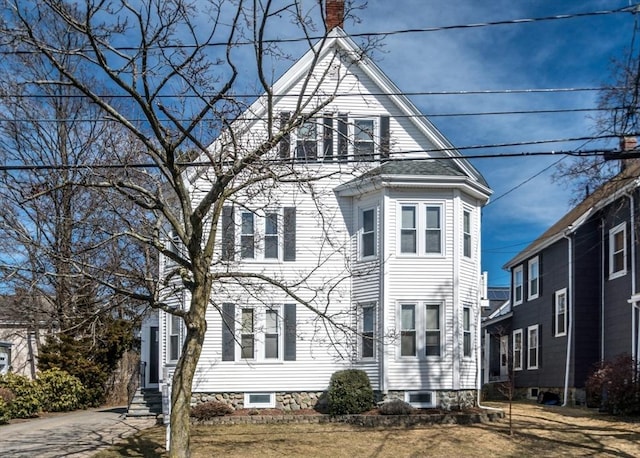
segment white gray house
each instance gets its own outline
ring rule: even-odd
[[[353,367],[366,371],[379,395],[401,397],[418,406],[475,404],[479,378],[479,323],[482,281],[480,257],[481,210],[491,192],[483,177],[457,151],[338,26],[331,30],[327,39],[303,56],[275,83],[273,93],[282,95],[276,105],[283,123],[295,108],[296,97],[285,97],[288,93],[341,94],[322,109],[322,113],[301,126],[281,143],[276,156],[294,162],[293,168],[321,169],[327,176],[306,188],[296,183],[274,182],[268,190],[230,202],[223,210],[216,269],[232,267],[238,271],[263,273],[293,283],[300,278],[302,304],[276,288],[241,288],[237,284],[216,286],[214,304],[208,310],[208,332],[192,389],[196,400],[215,395],[242,406],[295,408],[313,405],[335,371]],[[179,354],[183,330],[179,321],[161,312],[157,318],[160,387],[168,382]],[[258,99],[247,111],[245,132],[253,137],[264,131],[263,100]],[[211,186],[203,169],[191,177],[194,190]],[[151,353],[152,335],[143,329],[143,359]],[[188,307],[187,293],[176,299],[176,307]],[[318,318],[318,310],[334,323]],[[222,148],[223,138],[210,147]],[[311,70],[316,78],[305,78]]]

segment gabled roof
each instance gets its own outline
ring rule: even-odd
[[[634,161],[620,173],[606,182],[566,214],[516,256],[506,263],[504,268],[509,269],[539,252],[580,227],[591,215],[628,191],[638,186],[638,177],[640,173],[640,162]]]
[[[320,40],[298,60],[273,84],[272,91],[276,99],[290,92],[294,86],[309,74],[315,64],[334,54],[351,67],[355,66],[363,72],[377,87],[380,94],[384,94],[415,126],[419,132],[427,138],[437,152],[431,155],[435,156],[448,157],[463,174],[478,182],[491,193],[484,177],[474,168],[415,106],[402,92],[363,51],[340,27],[335,27],[328,33],[326,38]],[[236,122],[243,122],[244,117],[249,120],[263,117],[266,112],[266,94],[257,99]],[[215,149],[216,141],[209,147]],[[320,97],[317,93],[314,98]]]

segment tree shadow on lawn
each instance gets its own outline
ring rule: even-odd
[[[553,406],[514,404],[513,419],[514,441],[518,442],[524,455],[530,455],[534,452],[543,456],[564,454],[581,455],[607,454],[632,458],[640,455],[640,426],[637,421],[632,423],[610,416],[605,416],[593,410]],[[508,416],[499,423],[475,425],[481,429],[499,430],[504,434],[509,435]]]

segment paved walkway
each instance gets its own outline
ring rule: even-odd
[[[0,457],[26,457],[33,458],[70,457],[79,458],[90,457],[98,451],[120,441],[124,438],[141,430],[155,425],[155,419],[147,419],[125,418],[126,408],[122,407],[96,409],[60,414],[45,418],[41,418],[0,426]]]

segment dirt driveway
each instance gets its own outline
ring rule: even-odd
[[[128,436],[136,433],[155,424],[155,419],[128,419],[124,417],[125,408],[109,408],[105,409],[94,409],[54,415],[43,418],[17,422],[0,426],[0,433],[3,438],[0,442],[0,456],[7,457],[86,457],[91,456],[101,449],[110,446]]]

